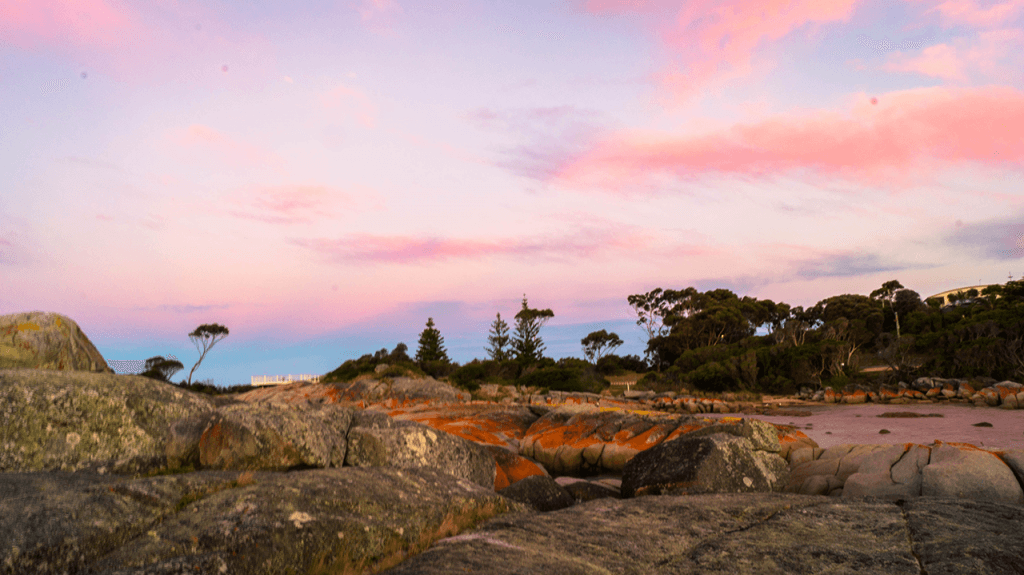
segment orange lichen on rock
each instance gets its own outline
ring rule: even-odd
[[[494,457],[496,462],[495,491],[499,490],[528,477],[536,475],[548,475],[543,467],[527,458],[499,447],[488,446],[488,449]]]

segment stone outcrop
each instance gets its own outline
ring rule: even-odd
[[[165,451],[170,468],[187,467],[209,469],[258,470],[285,470],[295,468],[317,468],[340,467],[344,464],[347,447],[346,438],[353,419],[354,409],[322,404],[238,404],[221,407],[216,412],[176,422],[172,427]]]
[[[146,377],[83,372],[12,369],[0,371],[0,440],[0,471],[60,470],[73,471],[89,466],[128,473],[162,466],[169,428],[173,422],[214,412],[215,406],[210,399]]]
[[[791,472],[784,491],[803,494],[841,496],[845,498],[871,497],[892,500],[928,497],[961,498],[1024,505],[1024,450],[984,450],[971,444],[937,442],[929,445],[912,444],[898,445],[839,445],[825,450],[809,449],[796,451],[791,459]]]
[[[364,374],[348,382],[321,383],[299,382],[287,385],[260,388],[239,395],[237,400],[245,402],[295,403],[318,402],[333,403],[362,408],[379,406],[390,409],[418,405],[442,405],[469,401],[470,395],[429,377],[387,377],[375,374]]]
[[[60,314],[43,312],[30,312],[0,316],[0,369],[22,368],[51,370],[86,371],[113,374],[103,357],[74,321]]]
[[[624,411],[602,411],[592,405],[562,406],[544,415],[529,428],[521,441],[520,453],[538,461],[553,475],[583,475],[605,473],[621,473],[627,462],[639,453],[664,442],[710,428],[720,431],[744,425],[742,419],[732,418],[713,419],[673,414],[641,414]],[[790,427],[766,424],[774,429],[776,449],[784,459],[793,445],[816,445],[802,433]],[[736,433],[742,435],[742,431],[737,427]]]
[[[972,384],[968,380],[921,377],[910,383],[902,382],[897,386],[882,386],[877,390],[857,387],[838,391],[829,388],[813,393],[804,393],[803,398],[830,403],[856,404],[868,402],[901,404],[916,402],[947,402],[970,403],[980,407],[1000,407],[1006,409],[1017,409],[1024,408],[1024,385],[1012,381],[994,382],[990,385]]]
[[[431,469],[343,468],[282,473],[209,471],[137,479],[88,473],[0,473],[0,573],[54,575],[69,573],[116,574],[191,573],[205,574],[236,573],[276,575],[282,573],[359,573],[380,571],[426,549],[435,539],[454,535],[484,519],[523,507],[489,490]]]
[[[639,453],[628,462],[623,471],[621,491],[623,497],[646,495],[686,495],[712,493],[766,492],[781,490],[788,475],[788,463],[778,455],[780,445],[773,427],[769,424],[754,420],[745,420],[741,424],[711,426],[665,442]]]
[[[495,459],[485,447],[416,422],[395,420],[383,413],[366,410],[356,412],[352,427],[348,431],[348,448],[345,458],[345,465],[361,467],[386,467],[407,468],[430,467],[444,470],[453,475],[491,489],[495,486],[496,468]]]
[[[574,497],[563,487],[551,477],[544,475],[538,475],[529,477],[498,491],[499,494],[521,503],[525,504],[538,511],[545,512],[561,509],[571,506],[575,503]]]
[[[507,515],[482,524],[472,531],[438,541],[432,548],[386,572],[390,575],[421,575],[480,572],[496,575],[530,573],[561,575],[592,573],[708,574],[849,573],[884,573],[888,575],[955,573],[991,574],[1015,572],[1024,562],[1024,507],[985,502],[925,498],[896,503],[774,493],[644,497],[632,499],[600,499],[550,513]]]

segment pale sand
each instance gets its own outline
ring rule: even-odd
[[[787,409],[810,411],[813,415],[801,417],[792,416],[740,415],[774,423],[794,425],[823,448],[843,444],[896,444],[911,443],[930,444],[936,439],[948,442],[963,442],[985,447],[1024,450],[1024,410],[1007,410],[989,407],[982,408],[967,404],[868,404],[858,405],[793,405]],[[885,412],[939,413],[944,417],[890,418],[876,417]],[[973,427],[978,422],[992,423],[992,427]],[[887,429],[892,433],[880,434],[880,429]],[[738,414],[725,414],[735,418]]]

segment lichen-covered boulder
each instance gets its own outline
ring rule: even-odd
[[[205,471],[136,479],[87,473],[0,473],[0,573],[49,575],[84,573],[99,575],[195,573],[200,574],[361,573],[378,572],[428,548],[437,539],[454,535],[495,515],[525,508],[491,491],[432,469],[341,468],[280,472]]]
[[[101,468],[115,472],[136,472],[164,466],[165,448],[171,424],[179,420],[212,412],[216,408],[208,397],[184,390],[167,383],[140,376],[68,371],[49,371],[30,369],[0,370],[0,466],[1,471],[57,470],[73,471],[88,468]]]
[[[519,451],[521,440],[526,432],[539,416],[526,406],[500,405],[483,402],[473,402],[466,404],[450,404],[439,406],[425,406],[421,405],[407,408],[388,409],[388,413],[396,419],[416,421],[474,442],[485,445],[497,446],[514,451]]]
[[[23,368],[51,370],[86,371],[113,374],[103,357],[74,321],[60,314],[37,311],[0,316],[0,369]]]
[[[545,469],[536,462],[516,453],[511,452],[500,447],[489,445],[485,446],[494,458],[496,465],[496,469],[494,489],[499,490],[529,477],[537,475],[548,475]]]
[[[684,436],[661,444],[638,454],[625,465],[622,480],[622,496],[627,497],[642,495],[685,495],[713,493],[768,492],[782,490],[788,473],[787,463],[775,452],[760,450],[747,438],[725,433],[716,433],[696,437]]]
[[[168,466],[214,469],[261,470],[284,470],[299,467],[339,467],[343,465],[346,451],[346,436],[353,417],[353,409],[334,405],[314,404],[278,404],[259,403],[226,405],[215,412],[176,422],[172,427],[166,450]]]
[[[416,422],[396,420],[383,413],[368,410],[357,412],[348,433],[345,465],[364,467],[387,467],[408,468],[431,467],[490,489],[494,489],[496,473],[495,459],[485,447]]]

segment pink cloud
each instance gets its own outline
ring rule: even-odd
[[[98,47],[105,48],[121,44],[126,33],[136,27],[131,13],[122,8],[115,9],[103,0],[13,0],[0,3],[0,35],[20,48],[33,49],[44,47]]]
[[[310,223],[317,220],[335,216],[337,212],[332,207],[351,207],[352,201],[350,196],[344,192],[327,186],[313,185],[287,185],[243,190],[228,201],[235,206],[227,212],[237,217],[276,224]]]
[[[169,139],[182,148],[189,151],[201,151],[205,158],[210,153],[215,154],[218,159],[237,166],[271,166],[279,168],[283,162],[277,155],[258,146],[231,137],[211,127],[199,124],[192,124],[187,129],[171,131],[168,135]]]
[[[948,0],[927,11],[930,12],[939,12],[944,24],[949,27],[965,24],[978,27],[993,27],[1003,25],[1014,20],[1024,13],[1024,0],[1010,0],[983,7],[975,0]],[[920,2],[920,0],[910,0],[914,2]]]
[[[919,56],[908,58],[900,54],[894,56],[883,66],[883,70],[891,72],[910,72],[950,80],[965,80],[964,62],[955,48],[946,44],[940,44],[925,48]]]
[[[688,136],[644,133],[624,133],[597,146],[575,162],[565,165],[554,181],[576,186],[599,185],[614,189],[632,189],[644,179],[669,174],[684,178],[718,174],[769,176],[805,170],[877,184],[894,184],[896,178],[959,162],[974,162],[993,165],[1024,164],[1024,92],[1009,88],[995,87],[976,89],[925,88],[880,95],[876,106],[869,103],[868,95],[846,115],[821,111],[780,117],[704,134]]]
[[[585,230],[574,235],[555,238],[523,239],[467,239],[423,238],[395,235],[352,234],[338,239],[303,239],[291,240],[294,244],[311,250],[334,262],[360,261],[384,263],[418,263],[459,259],[481,259],[495,256],[499,257],[557,259],[586,257],[593,258],[609,251],[633,251],[647,248],[650,242],[645,235],[637,233],[617,233],[613,231]]]
[[[658,24],[662,40],[680,59],[679,66],[660,74],[662,80],[679,96],[692,95],[715,78],[743,76],[750,72],[752,56],[764,43],[778,40],[807,25],[849,20],[859,0],[695,0],[679,4],[648,0],[589,0],[583,8],[592,13],[643,13],[673,11],[675,16],[667,18],[669,24]]]
[[[917,56],[906,56],[901,53],[896,53],[882,66],[883,70],[894,72],[911,72],[952,81],[968,81],[972,75],[980,74],[991,80],[1012,82],[1021,78],[1021,69],[1024,64],[1024,31],[1017,29],[1002,29],[983,32],[972,39],[957,39],[955,45],[939,44],[926,48]]]
[[[367,128],[375,128],[377,107],[366,94],[358,90],[340,84],[320,97],[321,106],[329,110],[341,108],[347,111],[358,121]]]

